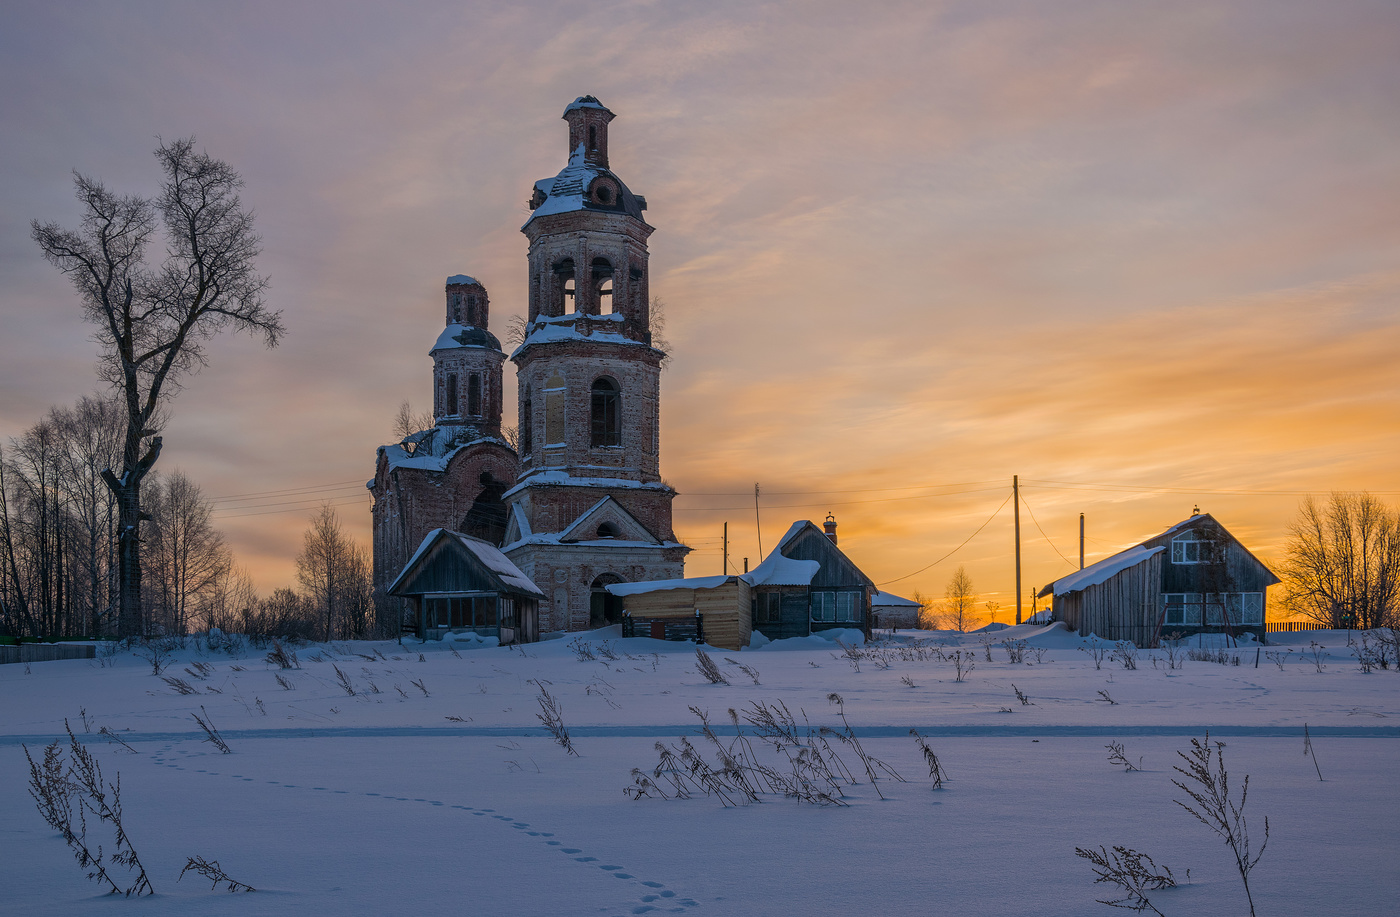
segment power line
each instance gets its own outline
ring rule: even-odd
[[[1011,499],[1012,495],[1008,494],[1004,500],[987,520],[962,543],[939,559],[928,565],[904,576],[877,584],[881,587],[912,577],[929,569],[956,553],[980,533],[995,518]]]
[[[1021,502],[1026,508],[1038,530],[1046,541],[1073,570],[1076,564],[1068,559],[1049,538],[1039,524],[1032,509],[1022,495]]]
[[[969,487],[997,483],[997,481],[984,481],[921,485],[908,487],[849,490],[829,490],[789,491],[785,492],[769,491],[763,493],[770,495],[814,495],[838,493],[866,493],[899,492],[911,490],[919,490],[937,487]],[[750,492],[687,492],[680,496],[731,496],[748,497]]]
[[[826,508],[830,507],[906,501],[975,493],[980,493],[1002,490],[1001,486],[971,490],[869,500],[805,502],[782,504],[769,504],[769,508],[808,508],[817,507]],[[718,507],[676,507],[674,512],[710,512],[740,510],[747,510],[749,506],[720,506]]]
[[[365,498],[347,498],[340,502],[328,501],[302,501],[310,505],[291,506],[284,509],[271,509],[252,512],[226,513],[215,510],[220,519],[228,519],[303,511],[310,510],[323,503],[334,507],[361,504]]]
[[[353,481],[311,485],[306,487],[231,495],[210,498],[210,502],[214,503],[251,498],[294,495],[330,489],[338,489],[354,485],[364,488],[364,481],[357,480]]]
[[[1046,486],[1133,493],[1176,493],[1188,495],[1277,496],[1307,496],[1330,492],[1330,490],[1276,491],[1232,489],[1185,488],[1173,486],[1112,484],[1108,483],[1049,481],[1026,480],[1022,483]],[[1368,491],[1377,495],[1400,495],[1400,491]]]

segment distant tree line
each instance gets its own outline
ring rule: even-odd
[[[111,636],[119,633],[118,540],[119,510],[115,496],[102,480],[102,471],[120,462],[127,416],[118,400],[89,395],[71,407],[55,407],[22,435],[0,443],[0,634],[22,638]],[[379,624],[373,603],[368,552],[344,533],[332,507],[323,506],[308,529],[296,564],[301,592],[284,587],[261,599],[213,522],[213,505],[196,483],[177,470],[167,474],[152,472],[146,481],[142,507],[148,518],[142,532],[142,636],[179,635],[216,628],[225,632],[322,640],[362,638],[389,632]]]

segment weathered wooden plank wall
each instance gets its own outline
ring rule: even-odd
[[[732,581],[710,589],[674,589],[623,596],[623,608],[635,619],[692,619],[697,609],[703,615],[705,638],[712,646],[738,651],[749,643],[752,630],[750,588],[747,583],[736,577]]]

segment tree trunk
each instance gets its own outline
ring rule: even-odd
[[[157,459],[162,447],[162,437],[155,436],[146,454],[131,467],[125,468],[120,480],[107,468],[101,475],[116,498],[118,509],[118,590],[119,598],[118,637],[145,637],[141,592],[140,522],[148,516],[140,509],[140,487],[143,479]]]

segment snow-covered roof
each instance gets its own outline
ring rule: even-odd
[[[920,607],[919,603],[914,601],[894,594],[877,591],[872,598],[872,606],[891,607]]]
[[[650,344],[628,337],[619,330],[626,321],[626,316],[616,313],[601,315],[582,315],[577,312],[559,316],[540,316],[528,327],[525,338],[512,354],[512,358],[518,356],[526,347],[537,344],[571,341],[592,341],[651,348]]]
[[[429,532],[387,590],[391,595],[424,555],[441,536],[451,537],[474,556],[507,586],[531,594],[543,596],[543,592],[497,548],[486,541],[458,532],[437,528]]]
[[[532,594],[543,596],[544,593],[497,548],[486,541],[460,533],[452,532],[458,541],[472,553],[486,566],[500,577],[506,584]]]
[[[580,143],[572,152],[567,165],[555,176],[537,181],[533,188],[544,196],[522,227],[522,230],[538,217],[587,209],[605,212],[624,212],[640,220],[646,199],[632,193],[620,179],[608,169],[587,161],[584,145]],[[600,204],[588,199],[589,189],[598,176],[607,176],[619,189],[615,203]]]
[[[809,586],[812,580],[820,569],[820,563],[815,560],[794,560],[783,555],[775,549],[765,560],[742,577],[751,586],[771,585],[776,586]]]
[[[502,551],[513,551],[518,548],[529,545],[543,545],[562,548],[581,548],[594,547],[656,549],[689,548],[685,545],[675,541],[643,541],[612,538],[572,541],[563,541],[558,533],[536,533],[522,537],[502,547]]]
[[[416,433],[397,444],[379,446],[379,450],[386,458],[389,470],[408,468],[427,471],[444,472],[456,452],[469,446],[490,442],[510,447],[505,441],[497,437],[476,435],[461,435],[473,431],[470,426],[445,425]],[[404,447],[404,443],[414,444],[416,448],[411,452]]]
[[[709,589],[723,585],[732,578],[721,574],[713,576],[653,581],[648,582],[611,584],[605,587],[608,593],[618,596],[628,596],[652,592],[682,589]]]
[[[461,274],[455,274],[447,278],[446,283],[447,286],[458,285],[480,285],[479,281],[469,275]]]
[[[565,114],[574,110],[588,108],[612,112],[596,98],[590,95],[585,95],[577,98],[565,108]]]
[[[1143,562],[1155,555],[1164,551],[1165,547],[1148,548],[1137,546],[1088,566],[1068,576],[1058,579],[1052,584],[1055,595],[1064,595],[1103,583],[1118,573]]]
[[[549,469],[534,473],[523,479],[503,494],[503,498],[511,496],[527,486],[552,485],[615,489],[670,491],[670,487],[662,482],[642,482],[625,479],[598,477],[575,477],[562,470]]]
[[[430,354],[439,350],[467,347],[477,347],[501,351],[499,341],[494,335],[482,328],[458,323],[449,323],[435,341]]]

